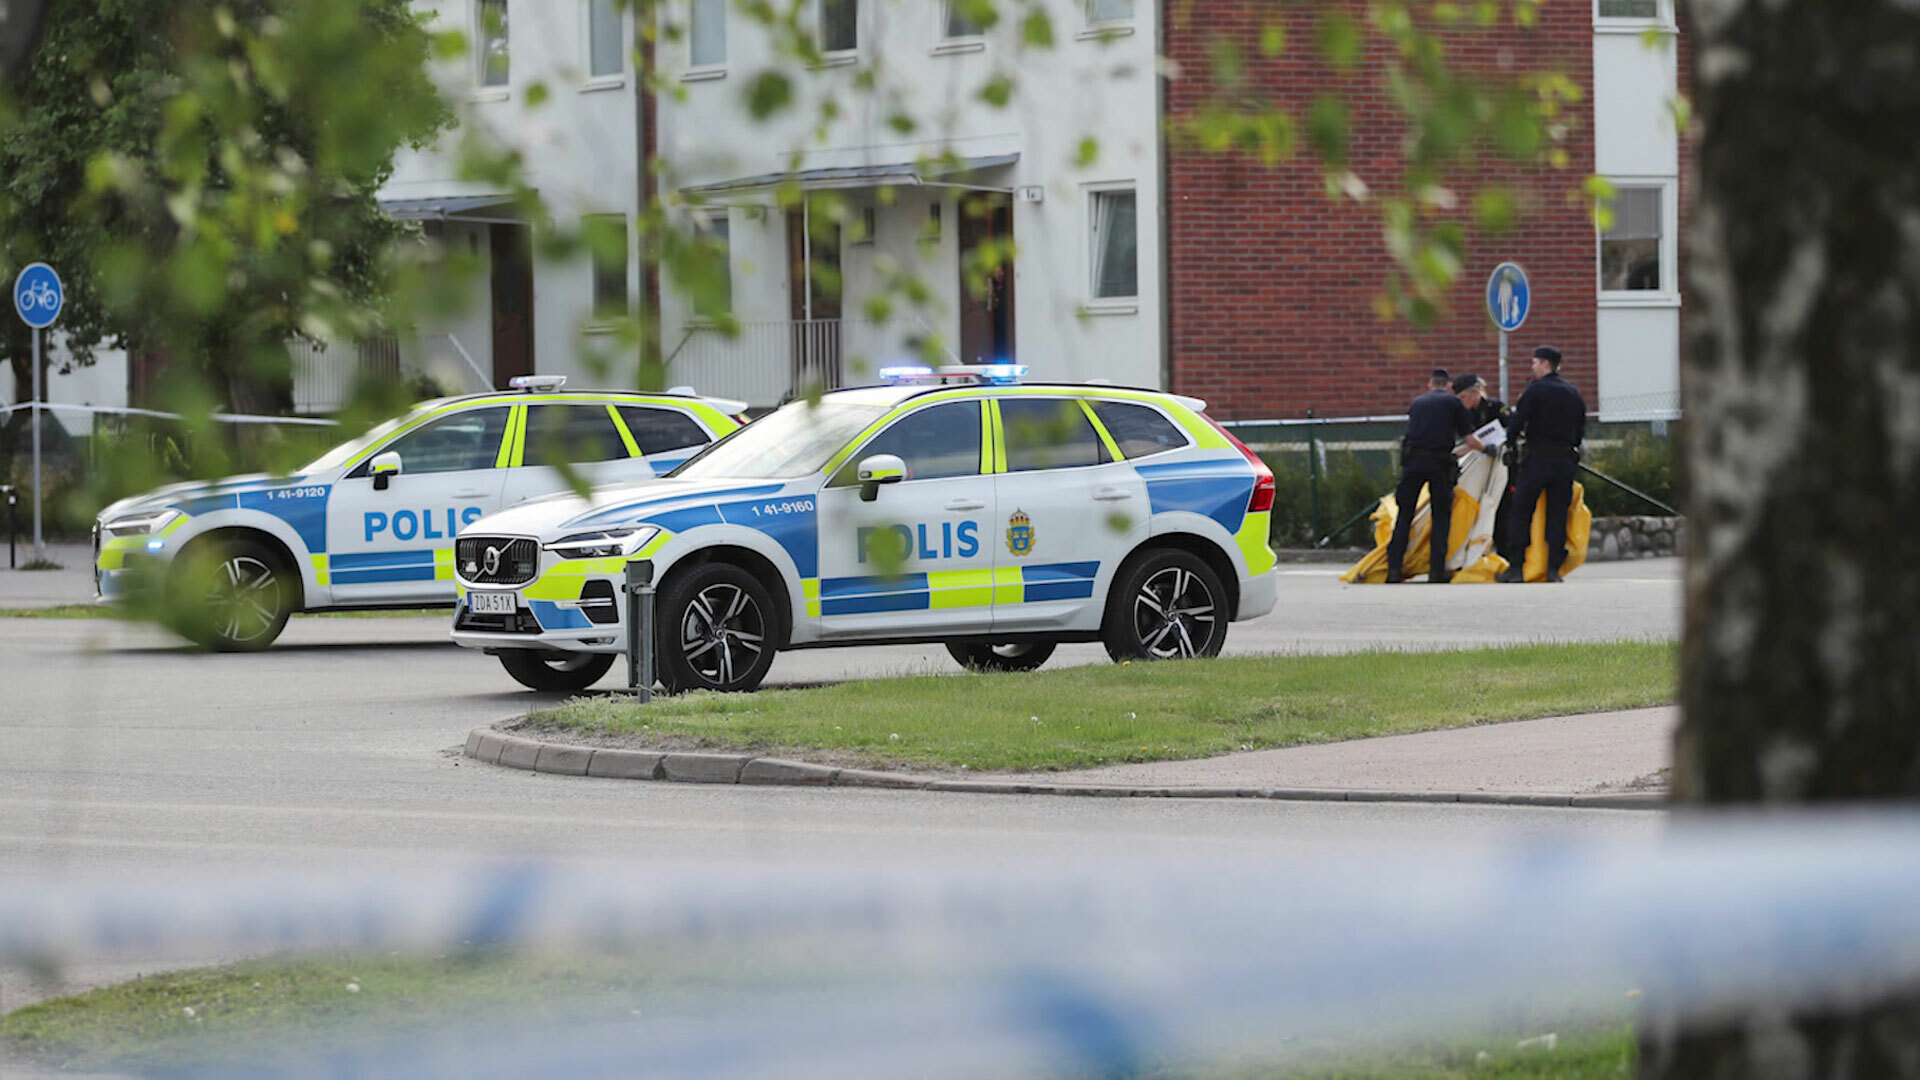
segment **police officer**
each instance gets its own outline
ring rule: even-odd
[[[1431,374],[1429,390],[1410,403],[1408,432],[1403,440],[1402,471],[1396,490],[1397,517],[1387,553],[1388,584],[1404,581],[1402,568],[1420,487],[1428,488],[1430,516],[1429,583],[1445,583],[1451,578],[1445,564],[1450,549],[1451,511],[1457,471],[1452,451],[1457,437],[1463,437],[1472,450],[1484,450],[1484,444],[1472,434],[1475,428],[1469,405],[1451,390],[1449,373],[1437,368]],[[1478,390],[1470,388],[1469,394],[1477,398]]]
[[[1530,362],[1534,378],[1515,405],[1507,422],[1509,441],[1524,438],[1519,477],[1509,497],[1509,568],[1499,575],[1498,581],[1522,582],[1525,551],[1531,537],[1531,518],[1542,491],[1546,494],[1544,536],[1548,557],[1547,582],[1561,582],[1559,569],[1565,559],[1566,525],[1579,453],[1584,434],[1586,407],[1580,392],[1560,376],[1561,352],[1552,346],[1537,347]]]
[[[1467,404],[1477,430],[1493,420],[1503,418],[1508,410],[1508,405],[1495,398],[1491,397],[1483,380],[1476,374],[1468,373],[1455,377],[1452,383],[1453,392]],[[1469,397],[1470,393],[1478,397]]]

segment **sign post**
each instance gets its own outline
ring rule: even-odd
[[[16,311],[32,332],[32,401],[31,405],[32,477],[34,490],[33,533],[35,561],[44,561],[45,555],[42,522],[41,418],[43,393],[42,378],[42,332],[54,323],[63,305],[62,283],[56,272],[44,263],[36,262],[24,268],[16,279],[14,294]]]
[[[1508,335],[1524,323],[1530,311],[1530,287],[1524,270],[1516,263],[1504,262],[1495,267],[1489,278],[1486,291],[1486,302],[1489,316],[1500,331],[1499,358],[1499,394],[1501,402],[1510,402],[1508,368]]]

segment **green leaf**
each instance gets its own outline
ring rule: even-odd
[[[1001,73],[993,76],[983,85],[977,95],[980,100],[996,108],[1005,108],[1012,100],[1015,84],[1011,75]]]
[[[544,82],[534,82],[526,88],[524,96],[525,103],[528,108],[537,108],[547,103],[550,98],[550,90]]]
[[[1284,51],[1286,38],[1284,24],[1278,21],[1268,23],[1262,28],[1260,38],[1260,52],[1267,57],[1276,57]]]
[[[1355,67],[1359,60],[1362,46],[1362,37],[1358,24],[1350,15],[1340,11],[1332,11],[1323,15],[1318,26],[1317,41],[1322,58],[1337,71],[1345,72]]]
[[[745,92],[746,105],[750,116],[757,121],[764,121],[776,113],[790,107],[793,102],[793,88],[790,79],[780,71],[769,69],[758,73],[749,80]]]
[[[1033,48],[1049,49],[1055,46],[1055,33],[1051,18],[1044,9],[1036,7],[1029,12],[1022,22],[1022,37],[1026,45]]]
[[[1099,139],[1090,135],[1081,138],[1077,146],[1074,163],[1077,168],[1086,168],[1095,164],[1098,158],[1100,149]]]
[[[1337,168],[1345,165],[1348,158],[1349,115],[1344,99],[1336,94],[1322,93],[1315,101],[1308,114],[1307,121],[1309,137],[1318,155],[1325,164]]]

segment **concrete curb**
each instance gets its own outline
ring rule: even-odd
[[[835,767],[753,755],[626,750],[540,742],[482,727],[471,730],[465,746],[465,756],[490,764],[553,775],[711,784],[882,788],[950,793],[1040,795],[1116,798],[1254,799],[1364,803],[1443,803],[1629,810],[1660,810],[1668,807],[1664,793],[1564,794],[1167,786],[1062,783],[1027,780],[958,780]]]

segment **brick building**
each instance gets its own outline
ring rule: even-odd
[[[1511,341],[1513,395],[1527,381],[1525,358],[1538,342],[1556,343],[1568,357],[1567,372],[1605,417],[1635,419],[1677,416],[1679,148],[1669,110],[1678,77],[1671,0],[1562,1],[1539,6],[1536,26],[1449,30],[1447,60],[1456,70],[1495,84],[1546,71],[1563,75],[1582,93],[1564,112],[1564,166],[1515,161],[1489,152],[1447,181],[1461,202],[1453,215],[1470,221],[1475,188],[1494,183],[1516,192],[1523,212],[1517,226],[1499,236],[1468,230],[1464,266],[1441,316],[1425,328],[1383,319],[1377,310],[1393,271],[1377,203],[1325,195],[1321,162],[1303,145],[1292,159],[1271,168],[1247,155],[1207,153],[1173,135],[1165,148],[1166,354],[1170,386],[1211,401],[1215,415],[1244,419],[1394,413],[1423,386],[1428,369],[1474,370],[1496,384],[1498,335],[1485,313],[1481,292],[1494,265],[1512,259],[1527,269],[1532,289],[1531,315]],[[1338,95],[1348,106],[1349,168],[1375,192],[1394,189],[1402,170],[1404,118],[1388,95],[1386,45],[1374,34],[1359,62],[1343,72],[1327,66],[1314,46],[1320,6],[1214,0],[1203,7],[1169,4],[1163,11],[1163,50],[1181,74],[1166,83],[1165,111],[1174,128],[1223,94],[1275,102],[1302,119],[1320,94]],[[1597,236],[1581,187],[1596,172],[1616,183],[1615,224]],[[1225,49],[1245,57],[1244,81],[1233,89],[1216,84],[1213,59]],[[1284,20],[1288,47],[1270,58],[1259,48],[1264,27],[1276,14]]]

